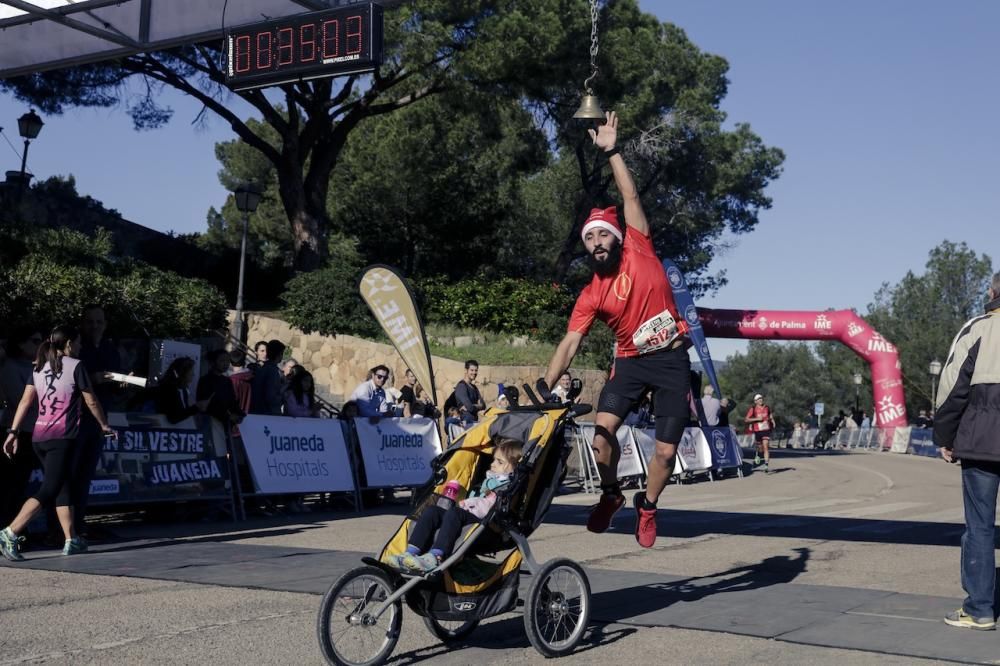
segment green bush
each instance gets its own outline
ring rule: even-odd
[[[351,334],[370,338],[377,336],[381,329],[361,297],[357,285],[360,269],[349,264],[335,263],[326,268],[298,275],[287,283],[285,292],[282,296],[285,306],[283,316],[287,322],[307,333],[319,333],[323,335]]]
[[[0,230],[0,244],[8,241],[23,248],[0,271],[0,313],[5,328],[27,323],[44,328],[64,323],[78,322],[86,305],[96,303],[104,306],[109,319],[109,329],[119,336],[139,335],[144,327],[153,337],[196,337],[225,324],[226,303],[222,293],[205,281],[187,278],[135,261],[112,256],[110,239],[102,232],[92,238],[84,234],[64,229],[37,229],[27,237],[10,228]]]
[[[539,283],[523,279],[506,277],[497,279],[477,277],[450,284],[442,278],[428,279],[419,284],[424,317],[431,322],[519,335],[529,335],[550,341],[558,340],[565,331],[566,320],[573,303],[573,297],[564,287],[553,283]]]

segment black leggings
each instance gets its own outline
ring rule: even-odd
[[[33,498],[46,507],[53,504],[58,507],[71,505],[71,499],[73,447],[73,440],[62,439],[39,442],[33,442],[34,451],[42,463],[44,475],[43,483]]]
[[[408,543],[424,552],[435,530],[439,530],[431,548],[443,552],[443,557],[447,557],[452,551],[463,527],[469,525],[480,522],[478,517],[456,505],[447,510],[435,504],[428,507],[422,512],[408,539]]]

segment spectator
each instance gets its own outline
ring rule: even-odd
[[[109,412],[116,393],[121,393],[122,387],[112,380],[110,373],[122,373],[122,368],[117,346],[105,335],[107,326],[105,311],[100,305],[89,305],[84,308],[81,332],[82,340],[79,359],[89,373],[94,394],[100,403],[104,413]],[[103,437],[96,421],[89,411],[82,413],[77,444],[73,452],[73,481],[72,496],[76,529],[80,534],[85,532],[84,521],[89,498],[90,486],[98,465],[103,447]]]
[[[914,422],[914,427],[924,429],[931,427],[931,420],[928,418],[926,410],[919,410],[918,415]]]
[[[351,400],[343,404],[340,410],[339,417],[342,420],[347,420],[359,417],[360,415],[357,402]]]
[[[475,382],[478,374],[479,366],[478,361],[468,359],[465,363],[465,378],[459,381],[454,390],[455,398],[464,422],[471,423],[478,421],[479,413],[487,408]]]
[[[565,371],[559,378],[556,386],[552,390],[552,394],[559,398],[559,402],[564,402],[568,399],[568,395],[571,389],[572,377],[571,373],[569,371]]]
[[[287,385],[295,368],[299,365],[297,361],[293,359],[288,359],[281,365],[282,375],[287,387]]]
[[[350,396],[350,400],[356,401],[360,415],[366,417],[382,417],[392,415],[389,411],[389,404],[384,386],[389,377],[389,368],[384,365],[379,365],[371,369],[369,379],[359,384]]]
[[[414,413],[413,403],[416,399],[416,392],[417,380],[415,375],[408,367],[404,374],[404,383],[399,392],[400,394],[399,401],[402,405],[404,410],[404,416],[408,416]]]
[[[721,409],[719,415],[719,420],[718,427],[723,428],[730,428],[729,414],[736,408],[736,403],[729,400],[729,398],[724,398],[720,401]]]
[[[209,399],[197,401],[190,394],[190,386],[195,376],[195,367],[194,360],[188,357],[181,357],[174,360],[168,368],[156,391],[155,402],[155,408],[158,413],[164,414],[169,423],[176,424],[198,413],[203,413],[207,410]]]
[[[244,414],[250,413],[252,401],[252,382],[254,373],[246,367],[246,355],[243,351],[236,349],[229,353],[229,361],[230,367],[228,373],[229,379],[233,386],[239,408]]]
[[[284,412],[286,416],[297,417],[310,417],[314,418],[319,416],[320,408],[315,396],[315,389],[313,376],[300,365],[295,365],[290,372],[288,386],[285,391],[284,400]]]
[[[90,385],[90,378],[82,362],[77,358],[81,343],[79,332],[70,326],[61,326],[54,329],[47,340],[40,345],[33,371],[32,382],[25,387],[3,447],[3,452],[9,459],[17,455],[20,431],[30,406],[35,403],[39,411],[33,428],[32,445],[44,468],[44,480],[37,494],[26,501],[13,521],[0,532],[0,554],[12,561],[21,561],[20,546],[23,539],[21,535],[31,520],[45,504],[53,504],[65,538],[63,555],[72,555],[87,551],[87,543],[76,534],[71,500],[72,448],[77,439],[80,413],[85,403],[103,433],[112,437],[117,436],[108,424],[106,417]]]
[[[848,430],[856,430],[859,426],[857,421],[851,416],[847,416],[845,413],[845,416],[842,420],[842,427]]]
[[[245,415],[240,406],[232,381],[226,373],[230,366],[230,354],[223,349],[210,351],[205,357],[209,365],[209,371],[199,382],[197,389],[197,401],[207,403],[206,412],[226,427],[240,422]]]
[[[460,409],[456,406],[452,406],[447,408],[445,420],[445,430],[449,445],[461,436],[465,429],[465,424],[462,419]]]
[[[714,388],[710,383],[703,388],[703,396],[701,400],[705,421],[708,426],[718,426],[719,422],[719,416],[722,408],[722,404],[720,400],[714,396]]]
[[[12,332],[6,343],[6,360],[0,367],[0,403],[7,405],[0,416],[0,425],[5,433],[11,428],[16,408],[22,397],[26,386],[32,383],[33,364],[43,337],[37,329],[23,327]],[[25,500],[25,491],[32,471],[36,465],[36,459],[32,451],[31,433],[37,416],[37,404],[32,403],[21,422],[17,453],[12,459],[0,455],[0,525],[5,525],[12,521]]]
[[[866,412],[862,412],[862,419],[860,425],[860,429],[871,429],[871,422],[870,418]]]
[[[401,416],[403,412],[403,408],[401,400],[401,390],[394,387],[395,379],[394,372],[390,369],[388,378],[384,387],[390,407],[390,411],[397,416]]]
[[[270,340],[266,345],[266,360],[255,371],[251,389],[252,402],[251,407],[252,414],[280,416],[283,400],[283,383],[282,374],[277,364],[282,359],[286,346],[278,340]]]
[[[265,341],[260,341],[255,344],[254,348],[256,359],[254,366],[257,368],[261,367],[267,360],[268,356],[267,351],[267,347],[268,343]]]
[[[998,489],[1000,485],[1000,348],[1000,272],[992,277],[985,314],[973,318],[962,327],[954,339],[940,377],[933,438],[946,462],[961,462],[962,489],[965,511],[965,531],[961,540],[961,583],[967,595],[961,607],[944,618],[949,626],[982,630],[995,630],[996,607],[995,602],[995,524]]]
[[[415,399],[411,403],[402,402],[404,410],[403,417],[419,416],[436,419],[440,417],[440,413],[434,405],[430,398],[426,393],[421,385],[417,383],[414,388]]]

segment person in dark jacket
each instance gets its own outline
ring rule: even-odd
[[[208,353],[206,357],[210,370],[198,383],[196,395],[198,401],[208,401],[206,413],[227,426],[235,423],[239,423],[245,415],[241,408],[233,385],[226,373],[230,365],[229,351],[218,349]]]
[[[157,389],[155,396],[155,406],[157,412],[165,415],[168,422],[172,424],[178,423],[196,414],[206,412],[211,398],[196,401],[190,390],[190,386],[195,376],[195,361],[188,357],[181,357],[174,360],[168,368]]]
[[[934,423],[934,441],[941,449],[942,457],[948,462],[961,462],[966,528],[961,541],[961,581],[967,596],[961,607],[943,620],[951,626],[982,630],[995,630],[994,592],[996,580],[994,543],[997,498],[1000,485],[1000,272],[992,277],[985,314],[972,319],[963,326],[955,338],[942,372]]]

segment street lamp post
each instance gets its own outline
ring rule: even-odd
[[[931,376],[931,409],[934,410],[936,406],[936,381],[942,370],[942,363],[936,359],[929,364],[929,373]]]
[[[859,372],[855,372],[853,375],[853,381],[855,385],[856,390],[855,411],[857,414],[860,410],[860,401],[859,403],[860,390],[863,380],[863,375]]]
[[[22,188],[26,185],[27,181],[26,166],[30,141],[36,138],[44,124],[41,118],[32,109],[27,113],[23,114],[18,120],[18,127],[20,136],[24,139],[24,147],[20,172]]]
[[[253,183],[245,183],[236,189],[234,193],[235,202],[238,209],[242,214],[242,236],[237,296],[236,305],[235,328],[234,333],[238,341],[244,342],[243,294],[249,215],[257,209],[261,196],[258,187]]]

